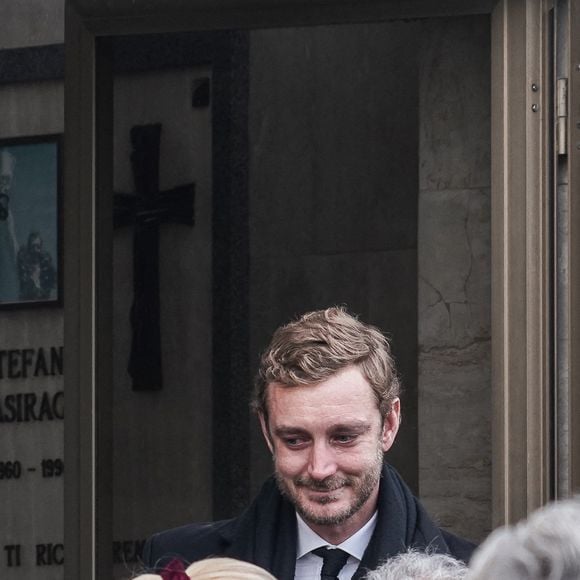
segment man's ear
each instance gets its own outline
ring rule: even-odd
[[[383,452],[388,451],[394,443],[400,424],[400,398],[395,398],[391,404],[390,413],[384,418],[382,436],[382,444]]]
[[[270,436],[269,429],[267,423],[266,417],[264,416],[263,412],[259,411],[258,414],[259,419],[263,436],[267,445],[269,449],[272,454],[274,453],[274,448],[273,443]]]

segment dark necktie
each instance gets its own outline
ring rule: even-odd
[[[321,547],[311,551],[316,555],[324,559],[321,574],[321,580],[338,580],[338,575],[340,571],[344,566],[349,556],[349,554],[338,548],[333,548]]]

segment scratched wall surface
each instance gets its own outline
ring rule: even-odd
[[[490,27],[487,16],[429,22],[425,25],[421,53],[420,76],[419,267],[419,475],[421,496],[428,509],[443,526],[474,540],[481,540],[490,529],[491,469],[491,372],[490,267],[491,257],[490,224]]]

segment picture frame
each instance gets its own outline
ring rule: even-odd
[[[0,139],[0,309],[8,309],[62,305],[61,200],[62,196],[62,134],[46,135]]]

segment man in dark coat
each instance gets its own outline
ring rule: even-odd
[[[157,534],[148,540],[143,555],[145,565],[158,571],[174,557],[189,562],[211,556],[224,555],[252,562],[266,569],[282,580],[330,577],[342,580],[358,579],[386,559],[411,547],[447,553],[467,562],[475,545],[438,528],[393,468],[384,462],[384,455],[394,443],[400,423],[400,388],[388,342],[379,329],[361,322],[340,307],[305,314],[298,320],[278,329],[262,358],[257,380],[254,404],[266,442],[273,456],[275,475],[266,482],[252,504],[238,518],[206,524],[194,524]]]
[[[43,248],[43,242],[42,238],[38,232],[30,232],[27,245],[20,248],[17,256],[20,284],[20,300],[44,300],[50,298],[52,293],[56,286],[56,273],[50,253]]]

